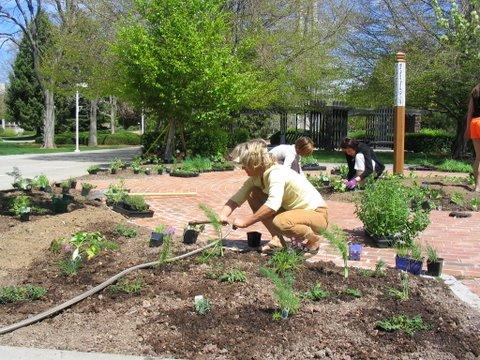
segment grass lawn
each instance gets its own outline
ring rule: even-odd
[[[449,159],[441,155],[431,155],[407,153],[405,159],[405,163],[413,165],[434,165],[439,167],[439,170],[458,172],[470,172],[472,168],[470,162]],[[336,151],[330,151],[320,150],[313,153],[314,157],[318,159],[319,162],[324,163],[346,163],[344,152]],[[393,164],[393,152],[376,152],[376,154],[384,164]]]
[[[54,149],[42,149],[40,144],[30,143],[25,144],[13,143],[8,143],[0,142],[0,156],[5,155],[37,154],[55,153],[66,152],[73,152],[75,149],[75,145],[61,145]],[[89,150],[114,149],[118,148],[127,147],[123,145],[113,145],[111,146],[100,146],[94,147],[80,146],[80,150],[86,151]]]

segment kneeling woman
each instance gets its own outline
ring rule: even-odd
[[[327,207],[321,195],[306,178],[291,169],[276,163],[275,157],[268,153],[268,149],[260,143],[239,144],[234,152],[239,162],[249,177],[238,191],[227,202],[220,213],[220,217],[223,222],[227,222],[230,214],[247,200],[253,212],[252,215],[242,218],[234,218],[232,225],[239,228],[246,228],[258,222],[262,222],[272,235],[272,240],[268,246],[274,248],[281,246],[278,236],[282,235],[293,239],[298,243],[302,243],[305,252],[317,253],[321,238],[317,233],[328,226]]]
[[[341,144],[341,150],[345,153],[349,170],[347,177],[347,183],[346,181],[347,188],[353,190],[357,185],[357,184],[362,182],[375,171],[375,178],[378,178],[384,171],[385,167],[379,160],[371,147],[365,144],[349,138],[345,138]]]

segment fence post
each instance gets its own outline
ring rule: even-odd
[[[405,133],[405,108],[406,86],[406,66],[405,53],[399,52],[396,55],[395,82],[395,112],[394,135],[394,174],[403,174],[404,166],[404,155]]]

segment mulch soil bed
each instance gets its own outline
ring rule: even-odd
[[[352,268],[348,279],[344,280],[341,269],[330,263],[305,264],[296,270],[294,287],[297,292],[305,292],[318,282],[333,295],[321,301],[303,301],[299,312],[286,320],[274,321],[271,317],[277,306],[273,298],[273,284],[259,274],[259,268],[266,265],[267,258],[256,252],[239,253],[226,251],[224,256],[202,265],[196,258],[130,274],[126,280],[140,280],[143,285],[139,295],[112,293],[108,288],[56,316],[0,337],[0,344],[133,354],[162,355],[192,359],[304,359],[308,358],[359,359],[397,358],[450,359],[473,359],[480,356],[480,314],[464,305],[439,280],[410,277],[411,300],[399,301],[386,295],[388,288],[400,288],[399,272],[389,269],[383,278],[366,277]],[[115,225],[126,222],[106,207],[92,208],[98,219],[80,229],[74,226],[64,228],[64,233],[80,231],[98,231],[119,245],[119,250],[104,252],[86,263],[77,276],[68,277],[61,275],[57,264],[62,257],[46,248],[31,255],[35,260],[28,266],[16,270],[14,276],[0,278],[0,283],[14,285],[33,284],[45,287],[48,291],[44,298],[36,301],[0,305],[0,326],[14,323],[69,299],[90,288],[129,266],[155,260],[160,248],[148,248],[149,230],[140,227],[136,238],[126,238],[117,234]],[[399,332],[387,333],[374,328],[377,321],[400,314],[412,317],[420,314],[428,329],[410,336]],[[246,271],[247,282],[230,284],[210,278],[212,273],[222,273],[233,268]],[[196,314],[193,304],[195,295],[203,295],[212,302],[212,311],[203,316]],[[200,245],[186,246],[175,238],[174,253],[184,253]],[[344,293],[348,287],[360,290],[363,297],[353,298]],[[78,212],[62,215],[65,223]],[[36,223],[39,228],[48,219],[40,219]],[[27,225],[18,222],[19,229]]]

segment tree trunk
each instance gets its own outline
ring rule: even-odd
[[[96,146],[98,145],[97,140],[97,117],[98,103],[98,99],[95,99],[90,101],[90,120],[89,137],[88,146]]]
[[[45,107],[44,112],[44,116],[43,114],[44,119],[43,142],[43,148],[54,148],[55,146],[54,138],[55,128],[55,123],[54,100],[54,94],[51,90],[45,89],[44,92],[44,103]]]
[[[454,159],[458,159],[462,158],[465,154],[466,150],[466,142],[464,138],[464,134],[466,129],[466,123],[465,118],[461,117],[462,118],[457,118],[457,124],[456,135],[452,151],[452,156]]]
[[[117,101],[116,97],[112,96],[110,96],[110,128],[111,134],[114,134],[115,133],[116,121],[117,105]]]
[[[170,117],[169,122],[169,127],[166,144],[164,156],[165,161],[171,161],[173,157],[173,149],[176,126],[175,119]]]

